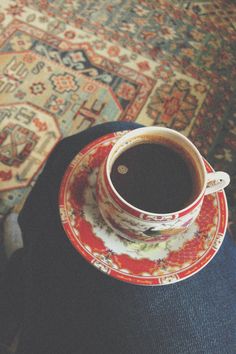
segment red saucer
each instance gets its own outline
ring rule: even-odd
[[[224,190],[204,197],[203,207],[196,221],[185,233],[175,236],[170,240],[160,242],[156,244],[134,243],[120,237],[106,225],[100,215],[96,200],[96,180],[99,167],[118,138],[128,131],[106,135],[86,146],[74,159],[70,164],[63,178],[59,195],[59,205],[62,224],[67,236],[77,251],[90,263],[106,274],[129,283],[140,285],[162,285],[174,283],[187,278],[199,271],[212,259],[219,249],[223,241],[227,223],[228,210]],[[214,171],[207,161],[204,161],[208,172]]]

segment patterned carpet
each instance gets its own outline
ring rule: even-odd
[[[178,130],[190,138],[215,169],[227,171],[231,176],[231,185],[226,189],[230,208],[230,229],[235,235],[236,206],[236,99],[235,95],[236,77],[236,6],[233,1],[220,0],[210,1],[198,0],[194,1],[140,0],[55,0],[24,0],[14,1],[4,0],[0,6],[0,212],[1,218],[11,210],[20,210],[49,154],[60,139],[102,122],[118,120],[135,121],[146,125],[165,126]]]

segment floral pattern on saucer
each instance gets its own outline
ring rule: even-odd
[[[222,244],[227,223],[227,204],[224,192],[222,191],[205,197],[200,215],[185,233],[179,234],[168,240],[152,244],[141,242],[131,242],[115,234],[113,230],[103,221],[99,211],[96,199],[96,186],[98,170],[101,164],[118,138],[126,132],[119,132],[104,136],[85,147],[74,159],[68,167],[62,182],[59,197],[59,204],[61,219],[64,229],[73,246],[86,260],[105,273],[118,279],[127,282],[140,285],[161,285],[173,283],[187,278],[202,269],[214,256]],[[208,172],[213,171],[210,165],[205,162]]]

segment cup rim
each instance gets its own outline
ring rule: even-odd
[[[207,173],[204,164],[203,159],[200,153],[196,147],[187,137],[180,133],[170,128],[162,127],[158,127],[153,126],[149,127],[143,127],[134,129],[125,134],[120,138],[119,138],[110,151],[106,160],[105,169],[106,176],[110,185],[112,191],[120,201],[130,208],[137,212],[147,215],[158,217],[171,216],[178,214],[183,213],[190,209],[197,206],[203,196],[205,192],[207,183],[206,178]],[[170,133],[179,137],[187,143],[194,151],[198,158],[200,165],[202,169],[204,178],[203,185],[202,189],[197,198],[194,199],[193,202],[184,208],[173,212],[167,213],[155,213],[143,210],[138,208],[131,204],[127,201],[118,193],[113,184],[110,177],[109,168],[111,161],[112,155],[119,145],[123,142],[129,139],[130,137],[137,136],[146,132],[151,131],[149,130],[161,132],[159,131]]]

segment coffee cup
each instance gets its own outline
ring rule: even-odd
[[[218,191],[226,187],[230,181],[229,175],[224,172],[217,172],[207,173],[203,158],[193,143],[186,137],[180,133],[171,129],[162,127],[143,127],[131,131],[119,138],[100,167],[97,182],[97,199],[100,212],[106,223],[120,236],[132,241],[152,243],[166,240],[185,231],[194,221],[198,216],[202,206],[204,196]]]

